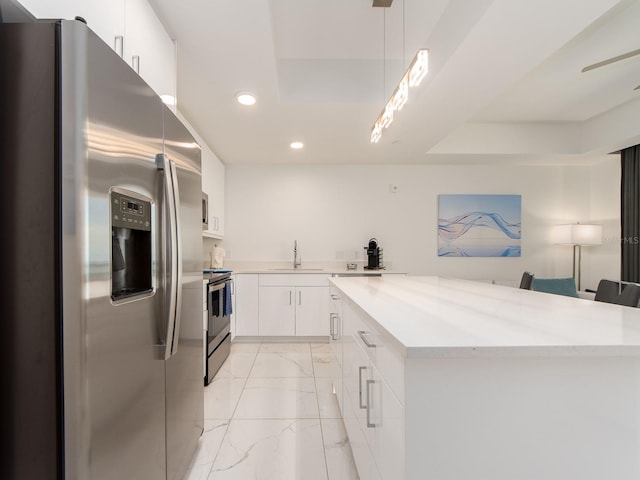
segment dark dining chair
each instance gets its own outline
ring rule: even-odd
[[[572,276],[567,278],[534,278],[532,282],[532,290],[547,293],[578,298],[575,280]]]
[[[597,301],[621,305],[625,306],[638,307],[640,300],[640,284],[628,282],[621,282],[603,279],[599,283],[596,292],[594,300]]]
[[[525,271],[522,276],[519,288],[524,289],[531,290],[534,277],[535,276],[531,273]]]

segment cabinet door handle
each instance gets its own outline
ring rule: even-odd
[[[122,35],[116,35],[114,39],[114,49],[117,54],[122,58],[123,56],[123,47],[124,39]]]
[[[136,73],[140,74],[140,57],[139,55],[136,55],[132,56],[132,66],[133,68]]]
[[[301,291],[298,291],[298,305],[301,306]]]
[[[292,292],[290,289],[289,294],[289,305],[292,305]]]
[[[330,333],[331,339],[336,340],[335,335],[334,323],[335,317],[336,316],[334,313],[330,313]]]
[[[365,336],[367,332],[365,331],[358,331],[359,336],[368,348],[375,348],[376,346],[376,344],[374,344],[368,341]]]
[[[335,300],[339,300],[341,298],[338,295],[332,294],[330,295],[331,299]]]
[[[337,341],[339,337],[339,315],[336,313],[331,313],[330,316],[330,331],[331,339]]]
[[[375,428],[376,424],[371,422],[370,416],[371,406],[371,401],[370,394],[371,388],[369,387],[375,383],[375,381],[373,380],[367,380],[366,383],[366,398],[367,402],[366,409],[366,415],[367,427],[370,428]]]
[[[365,366],[359,366],[359,375],[358,373],[359,379],[359,409],[363,409],[367,408],[367,405],[363,404],[362,380],[362,372],[368,368]]]

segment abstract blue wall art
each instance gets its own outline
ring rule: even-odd
[[[474,194],[454,195],[439,195],[438,210],[438,256],[455,257],[521,257],[521,195],[478,195]]]

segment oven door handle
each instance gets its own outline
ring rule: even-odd
[[[211,299],[211,295],[213,292],[222,290],[225,286],[225,282],[217,284],[211,283],[207,285],[207,310],[210,311],[211,309],[211,304],[210,306]]]
[[[225,282],[218,284],[208,284],[208,291],[211,292],[219,290],[222,290],[225,286]]]

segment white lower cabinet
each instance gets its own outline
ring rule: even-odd
[[[328,291],[328,287],[324,286],[308,286],[304,287],[296,287],[296,336],[326,336],[329,334],[328,313],[328,306],[326,300]]]
[[[259,335],[264,336],[328,336],[328,329],[327,314],[328,308],[326,301],[328,287],[318,286],[295,287],[291,286],[260,286],[260,304]]]
[[[329,330],[327,297],[329,288],[327,276],[323,274],[299,274],[260,274],[259,289],[260,304],[259,311],[259,335],[264,336],[329,336]]]
[[[368,427],[372,433],[369,444],[377,465],[381,479],[405,479],[403,446],[404,440],[404,412],[403,407],[395,396],[377,368],[371,365],[371,377],[367,379],[367,384],[365,388],[365,396],[369,411]]]
[[[372,433],[367,426],[366,383],[371,377],[371,369],[368,357],[359,346],[354,337],[345,331],[343,347],[343,382],[344,406],[342,411],[344,424],[348,435],[357,469],[361,480],[380,479],[373,453],[370,447]]]
[[[236,274],[234,284],[234,297],[235,336],[259,336],[259,274]]]
[[[343,330],[342,335],[342,363],[343,405],[341,410],[356,464],[361,480],[393,480],[405,478],[404,455],[404,410],[402,404],[393,392],[375,364],[375,349],[379,347],[370,340],[376,336],[367,336],[371,331],[349,304],[345,303],[342,307]]]
[[[333,387],[340,410],[343,411],[343,404],[344,400],[342,372],[343,366],[343,348],[342,307],[341,296],[338,290],[334,287],[330,287],[329,292],[329,310],[328,314],[329,326],[330,371]]]
[[[233,328],[235,336],[256,337],[260,336],[279,337],[297,336],[302,337],[328,337],[330,328],[328,297],[328,279],[326,275],[318,274],[260,274],[240,273],[235,275],[234,305],[235,328]]]
[[[295,288],[291,287],[272,286],[260,287],[259,335],[264,336],[294,336],[296,319],[295,310]]]

